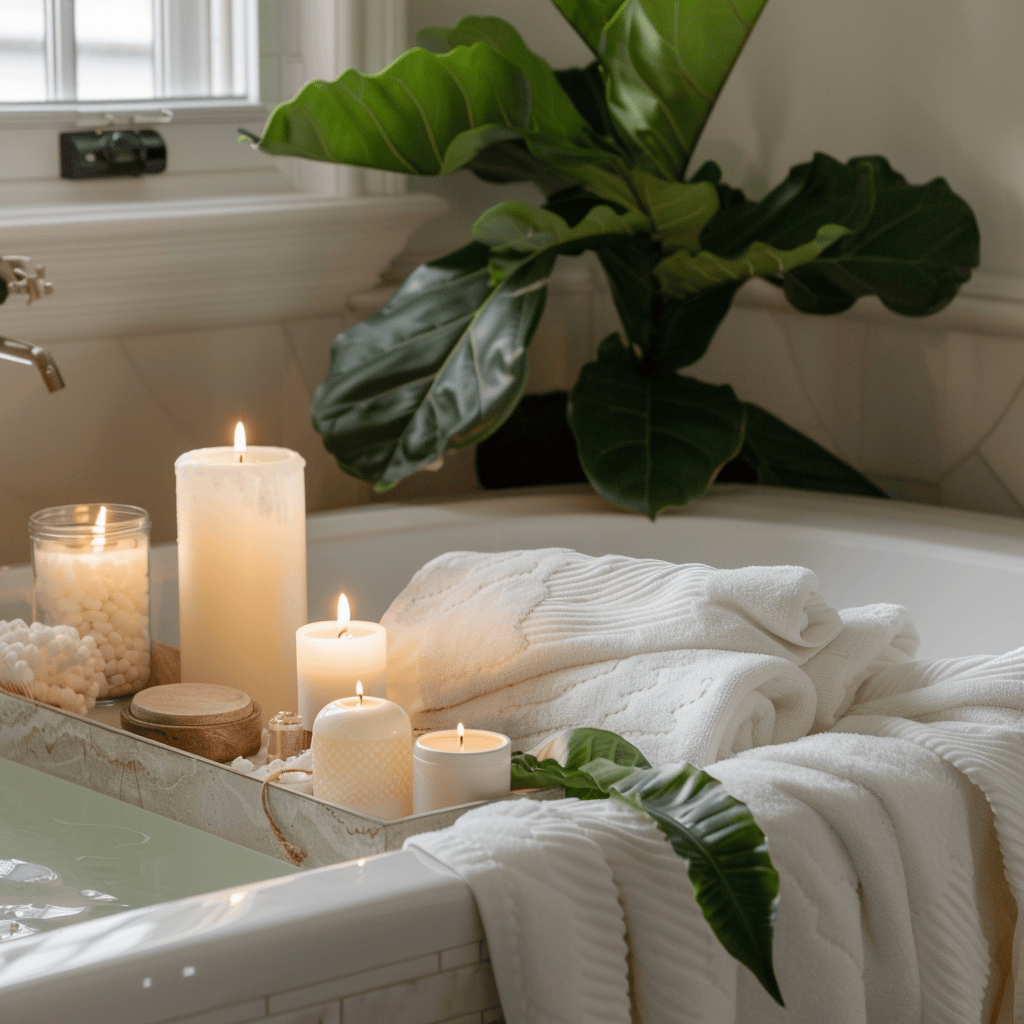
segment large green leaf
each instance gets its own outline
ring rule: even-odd
[[[657,265],[655,273],[665,293],[670,296],[682,298],[731,282],[740,282],[750,277],[781,275],[816,258],[838,240],[849,233],[849,229],[839,224],[827,224],[820,227],[812,240],[792,249],[781,250],[761,241],[752,242],[742,254],[731,259],[719,256],[705,249],[693,255],[683,250],[676,252]]]
[[[641,362],[623,346],[617,334],[602,341],[596,361],[586,364],[570,394],[569,421],[577,442],[581,463],[595,491],[616,505],[644,513],[653,518],[666,507],[683,505],[703,495],[723,465],[738,453],[743,441],[745,410],[729,386],[716,386],[680,376],[669,368]]]
[[[655,340],[651,353],[652,360],[673,370],[688,366],[700,359],[706,352],[717,330],[728,311],[740,282],[732,282],[716,287],[711,287],[685,298],[662,302]]]
[[[746,403],[747,423],[743,447],[739,457],[754,469],[759,484],[837,493],[844,493],[886,497],[885,493],[861,473],[809,438],[753,403]]]
[[[786,297],[798,310],[814,313],[835,313],[850,307],[859,297],[876,294],[890,311],[909,316],[927,316],[940,310],[952,300],[980,261],[980,233],[971,208],[941,178],[913,187],[882,158],[876,156],[861,159],[871,165],[874,175],[876,199],[872,215],[864,227],[843,239],[819,259],[784,275]]]
[[[681,770],[674,766],[635,772],[612,786],[612,795],[651,815],[678,855],[684,859],[698,905],[725,950],[750,969],[780,1006],[783,1002],[772,963],[772,942],[778,905],[779,877],[771,862],[765,838],[746,805],[730,796],[716,779],[689,764]]]
[[[940,178],[921,186],[912,186],[881,157],[860,157],[843,164],[819,152],[811,162],[794,167],[784,181],[759,203],[744,201],[725,203],[701,234],[701,247],[723,257],[734,257],[756,240],[780,249],[790,249],[807,243],[823,223],[841,224],[852,229],[818,258],[781,275],[787,297],[797,308],[811,313],[840,313],[863,295],[876,294],[893,311],[907,315],[927,315],[948,303],[979,261],[979,234],[971,209]]]
[[[630,180],[642,204],[641,208],[650,216],[658,240],[665,254],[680,250],[695,254],[699,249],[701,232],[718,211],[719,205],[716,187],[710,182],[683,183],[667,181],[638,169],[631,173]]]
[[[697,903],[717,938],[732,956],[749,968],[777,1002],[783,1004],[772,962],[772,944],[779,893],[779,879],[768,852],[766,840],[747,806],[727,793],[718,781],[692,765],[652,768],[637,748],[612,732],[594,729],[568,729],[550,738],[535,755],[516,752],[512,759],[512,789],[565,787],[566,795],[586,800],[614,797],[651,816],[685,864]]]
[[[619,7],[623,4],[624,0],[551,0],[595,55],[600,55],[601,37],[605,25]]]
[[[531,127],[551,139],[567,137],[584,144],[588,141],[589,126],[561,85],[549,65],[526,46],[516,29],[506,21],[497,17],[468,16],[461,19],[455,27],[447,29],[436,28],[430,30],[436,47],[443,39],[447,50],[483,43],[522,72],[530,83]]]
[[[305,86],[294,99],[275,108],[268,121],[259,146],[267,152],[423,175],[444,174],[467,164],[493,145],[524,139],[533,157],[555,171],[616,160],[593,142],[588,125],[559,87],[553,73],[540,58],[528,61],[529,51],[508,46],[528,69],[497,52],[488,42],[481,41],[440,54],[413,48],[382,71],[371,76],[349,69],[333,82],[314,81]]]
[[[385,490],[402,478],[442,454],[449,445],[464,445],[483,438],[503,421],[521,396],[526,376],[526,350],[543,308],[547,281],[556,258],[553,250],[496,262],[485,246],[475,243],[413,272],[390,302],[376,315],[342,333],[335,342],[328,376],[318,389],[313,402],[313,423],[344,470]]]
[[[596,50],[607,75],[607,102],[617,129],[647,170],[667,180],[680,180],[719,92],[767,0],[703,0],[696,2],[653,0],[625,0],[604,27]],[[597,17],[604,17],[603,5],[589,5]]]
[[[561,252],[574,253],[617,241],[618,236],[630,236],[650,230],[650,223],[643,215],[633,212],[619,213],[606,205],[595,205],[573,226],[551,208],[539,208],[517,200],[510,200],[499,204],[484,213],[473,225],[473,236],[475,240],[490,247],[492,252],[530,253],[558,246]]]

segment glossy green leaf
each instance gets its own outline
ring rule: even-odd
[[[745,403],[747,411],[747,426],[740,458],[754,469],[759,484],[827,492],[886,497],[885,493],[860,472],[809,438],[753,403]]]
[[[605,81],[599,65],[596,61],[583,68],[556,69],[555,74],[558,81],[577,109],[587,122],[595,135],[610,140],[615,140],[615,126],[608,108],[605,96]]]
[[[649,220],[636,212],[618,213],[607,205],[596,205],[574,227],[550,208],[539,208],[517,200],[511,200],[499,204],[487,211],[474,223],[472,231],[475,240],[490,247],[493,252],[530,253],[557,246],[563,251],[591,248],[615,240],[622,235],[627,236],[650,230]]]
[[[772,943],[778,906],[779,878],[769,856],[767,842],[746,805],[728,794],[719,782],[703,771],[688,765],[681,770],[675,766],[636,772],[612,786],[612,795],[649,814],[685,863],[699,907],[720,942],[732,956],[749,968],[772,997],[782,1006],[783,1002],[772,963]]]
[[[607,75],[607,102],[617,128],[645,169],[669,181],[680,180],[719,92],[767,0],[702,0],[698,3],[666,2],[662,0],[625,0],[605,26],[596,50]],[[599,5],[590,5],[598,17],[605,16]]]
[[[651,768],[650,763],[636,746],[617,734],[607,730],[589,727],[577,727],[562,730],[547,738],[534,752],[541,758],[553,758],[570,769],[581,768],[598,759],[606,760],[616,765],[628,767]]]
[[[843,224],[852,230],[821,256],[781,275],[788,300],[801,310],[816,313],[840,313],[863,295],[876,294],[892,311],[906,315],[925,315],[936,311],[951,300],[979,260],[978,226],[969,207],[940,178],[921,186],[911,185],[881,157],[860,157],[843,164],[819,152],[811,162],[794,167],[783,182],[759,203],[745,201],[726,203],[701,234],[701,246],[721,256],[731,257],[756,240],[784,250],[806,243],[822,223]]]
[[[651,347],[651,359],[660,365],[676,370],[693,364],[705,354],[718,328],[728,312],[740,282],[731,282],[724,285],[705,289],[686,298],[662,302],[654,343]]]
[[[716,187],[710,182],[688,183],[670,182],[637,169],[629,177],[645,211],[650,216],[657,238],[666,254],[684,250],[689,253],[696,253],[700,248],[700,233],[718,211],[719,205]]]
[[[600,54],[601,37],[604,27],[619,7],[623,4],[623,0],[551,0],[581,38],[596,55]]]
[[[588,141],[589,126],[561,85],[547,62],[527,48],[517,30],[505,20],[497,17],[468,16],[461,19],[455,27],[448,29],[433,29],[435,42],[439,42],[442,32],[449,50],[459,47],[471,47],[481,42],[522,72],[530,83],[531,128],[552,139],[566,137],[584,144]]]
[[[589,127],[562,91],[549,67],[508,37],[506,50],[524,65],[523,69],[482,40],[438,55],[421,49],[410,50],[382,71],[370,76],[350,69],[333,82],[311,81],[294,99],[277,107],[268,120],[260,145],[267,152],[423,175],[445,174],[469,163],[490,147],[523,138],[535,159],[557,171],[615,159],[591,141]]]
[[[598,257],[608,279],[613,299],[628,340],[638,355],[648,354],[652,346],[652,334],[656,329],[656,307],[660,301],[657,292],[657,283],[652,271],[660,260],[660,252],[648,239],[640,237],[622,239],[613,247],[606,247],[598,251]]]
[[[482,180],[497,184],[528,181],[534,182],[547,197],[576,185],[575,180],[548,167],[535,158],[521,139],[495,142],[481,150],[463,165]]]
[[[722,466],[739,452],[743,440],[745,409],[728,385],[716,386],[680,376],[666,367],[644,365],[623,347],[617,334],[602,341],[596,361],[586,364],[570,394],[569,422],[577,441],[581,464],[596,491],[614,504],[655,517],[663,508],[683,505],[703,495]]]
[[[664,259],[655,269],[655,273],[666,295],[683,298],[729,282],[740,282],[750,277],[781,275],[816,258],[838,240],[849,233],[849,229],[839,224],[827,224],[820,227],[812,240],[791,250],[781,250],[761,241],[752,242],[742,254],[731,259],[719,256],[705,249],[692,256],[683,249]]]
[[[494,262],[485,246],[473,243],[449,256],[416,269],[381,312],[342,333],[335,342],[328,376],[318,389],[313,404],[314,425],[344,470],[384,491],[405,476],[441,455],[448,446],[460,446],[480,439],[499,426],[521,397],[526,375],[526,349],[541,313],[555,254],[550,251]]]
[[[875,156],[854,161],[872,166],[876,198],[871,217],[861,229],[842,239],[823,257],[784,275],[786,298],[799,310],[814,313],[840,313],[864,295],[877,295],[889,310],[907,316],[927,316],[940,310],[951,301],[979,263],[980,237],[977,222],[969,206],[941,178],[913,187],[882,158]]]

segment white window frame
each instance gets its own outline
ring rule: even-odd
[[[372,287],[418,225],[446,208],[444,202],[430,195],[406,193],[402,175],[241,151],[252,166],[239,168],[235,151],[224,167],[224,130],[241,126],[259,134],[272,104],[237,101],[175,105],[173,122],[157,126],[168,142],[169,173],[138,178],[67,181],[57,177],[57,133],[96,124],[106,112],[148,123],[168,102],[125,105],[71,104],[55,109],[0,114],[0,147],[25,163],[26,175],[16,182],[0,181],[0,251],[32,254],[55,283],[54,295],[28,309],[14,298],[1,309],[4,333],[40,341],[161,331],[343,312],[348,295]],[[278,68],[280,97],[290,96],[309,78],[335,78],[347,66],[375,72],[406,49],[405,0],[263,0],[268,3],[301,3],[300,27],[284,44]],[[53,162],[41,173],[34,172],[50,151]]]

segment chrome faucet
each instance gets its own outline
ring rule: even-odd
[[[52,293],[52,284],[45,280],[45,269],[32,263],[30,257],[6,256],[0,258],[0,283],[4,286],[0,293],[0,303],[9,294],[26,294],[29,303]],[[0,336],[0,359],[37,367],[50,393],[65,388],[65,383],[53,359],[45,349],[36,345]]]
[[[52,393],[64,388],[65,384],[56,364],[48,352],[40,346],[0,336],[0,359],[37,367],[48,389]]]

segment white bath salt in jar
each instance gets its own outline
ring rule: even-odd
[[[72,625],[82,637],[92,636],[104,661],[104,681],[97,702],[109,702],[138,692],[150,683],[150,631],[149,514],[143,509],[126,505],[83,504],[52,507],[31,515],[28,528],[33,543],[34,619],[46,625]]]

